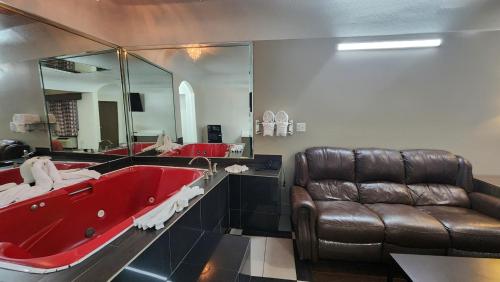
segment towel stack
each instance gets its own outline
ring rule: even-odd
[[[14,114],[12,120],[12,122],[10,122],[10,130],[13,132],[22,133],[26,133],[28,130],[28,125],[37,123],[41,123],[40,116],[36,114]]]
[[[159,229],[164,228],[164,223],[173,216],[175,212],[179,212],[188,206],[189,200],[195,197],[204,193],[204,189],[200,188],[197,186],[193,187],[183,186],[181,190],[172,196],[167,200],[156,207],[147,213],[138,218],[134,218],[134,226],[144,230],[151,228]]]
[[[232,144],[230,148],[231,152],[243,152],[245,145],[246,144]]]
[[[28,160],[23,163],[20,168],[20,172],[24,182],[23,184],[10,183],[0,186],[0,208],[11,204],[42,195],[49,192],[90,179],[96,179],[100,178],[101,174],[93,170],[83,169],[63,170],[59,171],[49,157],[36,157]],[[36,184],[30,187],[31,182]]]
[[[159,152],[165,152],[179,148],[182,145],[173,142],[169,136],[165,136],[163,139],[163,144],[155,149]]]

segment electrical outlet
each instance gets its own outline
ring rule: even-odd
[[[299,132],[306,132],[306,123],[297,123],[296,126],[296,131]]]

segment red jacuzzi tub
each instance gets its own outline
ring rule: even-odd
[[[229,155],[230,145],[222,143],[196,143],[194,144],[190,144],[184,145],[179,148],[169,151],[163,153],[158,156],[164,157],[193,157],[197,156],[214,157],[226,157]]]
[[[132,147],[134,155],[140,153],[146,148],[150,146],[155,144],[155,142],[136,142],[138,143],[134,143]],[[120,155],[127,156],[128,154],[128,149],[126,148],[116,148],[118,149],[113,149],[103,152],[103,154],[110,155]]]
[[[10,183],[14,183],[19,184],[23,183],[23,179],[20,173],[19,168],[13,168],[9,169],[0,170],[0,185]],[[56,167],[60,170],[64,170],[80,168],[85,168],[96,165],[99,163],[87,162],[58,162],[54,162]]]
[[[204,171],[197,169],[150,166],[133,166],[103,175],[99,180],[91,180],[64,188],[8,207],[0,211],[0,223],[2,227],[0,234],[0,267],[21,271],[39,273],[46,273],[64,269],[81,262],[133,226],[133,218],[143,215],[179,191],[184,185],[188,185],[201,178]],[[44,207],[39,207],[33,211],[30,206],[44,202]]]

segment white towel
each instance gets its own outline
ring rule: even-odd
[[[231,152],[242,152],[244,150],[244,146],[246,145],[242,144],[232,144],[231,147]]]
[[[231,173],[240,173],[249,170],[249,168],[245,165],[238,165],[236,164],[225,168],[225,171]]]
[[[31,198],[42,195],[50,191],[51,188],[36,186],[31,187],[30,185],[26,184],[21,184],[8,189],[0,193],[0,209],[11,204],[25,200]]]
[[[164,139],[164,140],[162,145],[156,148],[157,151],[160,152],[165,152],[179,148],[182,145],[175,143],[173,143],[170,138],[169,136],[165,136]]]
[[[164,135],[162,134],[158,136],[156,143],[147,147],[143,149],[142,148],[142,152],[147,151],[158,148],[164,144]]]
[[[27,184],[34,183],[35,181],[31,170],[35,161],[42,159],[50,159],[50,157],[46,156],[41,156],[39,157],[34,157],[27,160],[20,166],[20,173],[23,179],[23,182]]]
[[[57,122],[56,118],[54,114],[48,114],[48,122],[52,124]]]
[[[53,188],[54,180],[53,180],[50,175],[54,172],[49,172],[49,168],[48,163],[51,160],[41,159],[35,161],[31,169],[32,174],[35,181],[36,186],[42,187],[43,189],[47,189],[49,190]]]
[[[28,130],[26,124],[19,124],[14,122],[10,122],[9,126],[11,131],[11,132],[20,133],[26,133]]]
[[[193,187],[183,186],[181,190],[165,201],[144,215],[138,218],[134,219],[134,226],[144,230],[154,227],[156,230],[160,229],[164,227],[164,223],[173,216],[175,212],[179,212],[189,205],[189,200],[195,197],[204,193],[204,189],[200,188],[197,186]]]
[[[276,136],[287,136],[288,128],[288,122],[276,122]]]
[[[262,123],[263,129],[263,136],[273,136],[274,134],[275,123],[273,122],[264,122]]]
[[[6,184],[0,185],[0,192],[5,191],[18,185],[19,184],[13,183],[8,183]]]
[[[38,123],[41,121],[40,116],[41,115],[35,114],[14,114],[12,120],[14,123],[19,124],[29,124]]]

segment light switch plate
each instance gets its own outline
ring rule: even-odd
[[[305,132],[306,130],[306,123],[297,123],[296,126],[296,131],[299,132]]]

